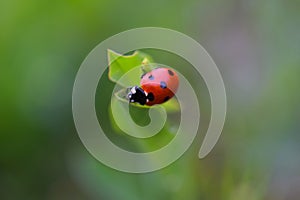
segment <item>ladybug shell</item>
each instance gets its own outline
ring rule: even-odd
[[[179,79],[178,76],[174,70],[167,68],[157,68],[143,75],[140,84],[141,84],[141,88],[147,93],[148,93],[149,101],[145,104],[150,106],[156,104],[160,104],[165,102],[173,97],[176,92],[178,88],[179,83]]]

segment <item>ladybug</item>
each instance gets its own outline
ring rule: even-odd
[[[160,104],[165,102],[172,98],[176,92],[179,84],[179,80],[178,76],[175,71],[169,68],[156,68],[149,72],[142,75],[140,83],[141,87],[135,86],[131,87],[127,97],[130,103],[134,103],[136,102],[142,105],[146,105],[151,106],[155,104]]]

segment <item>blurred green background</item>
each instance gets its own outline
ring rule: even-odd
[[[0,117],[0,199],[131,199],[213,199],[245,200],[268,199],[276,200],[289,199],[300,199],[300,138],[299,131],[300,108],[299,104],[300,68],[300,1],[266,0],[243,1],[239,0],[217,1],[194,0],[184,1],[159,0],[149,1],[69,1],[10,0],[0,2],[0,64]],[[213,58],[221,71],[227,91],[228,103],[227,119],[221,138],[212,152],[204,160],[198,160],[197,154],[210,117],[209,98],[203,82],[199,83],[202,117],[199,136],[188,151],[175,163],[159,171],[146,174],[127,174],[113,170],[101,164],[90,155],[80,141],[75,129],[72,117],[71,100],[73,81],[81,63],[88,53],[100,42],[112,35],[131,28],[155,25],[183,32],[200,42]],[[156,51],[152,55],[158,62],[179,68],[185,61],[178,61]],[[111,129],[111,136],[122,145],[131,147],[116,135]],[[105,77],[101,77],[107,92],[113,86]],[[109,101],[101,96],[98,105],[100,109]],[[193,70],[187,68],[185,73],[193,78]],[[109,118],[106,118],[107,129],[111,128]]]

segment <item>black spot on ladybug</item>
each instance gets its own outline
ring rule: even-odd
[[[154,76],[152,75],[151,74],[148,78],[151,80],[154,80]]]
[[[164,98],[164,102],[168,101],[169,100],[169,96],[167,96]]]
[[[166,82],[162,81],[160,83],[160,87],[163,89],[167,88],[167,86]]]
[[[168,71],[169,75],[172,76],[174,75],[173,71],[169,70]]]
[[[153,101],[154,100],[154,96],[152,92],[150,92],[147,96],[147,97],[149,101]]]

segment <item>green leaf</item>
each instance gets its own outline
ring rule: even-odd
[[[109,71],[108,76],[109,74],[109,79],[114,82],[125,87],[127,87],[135,85],[139,85],[141,74],[150,71],[154,67],[150,65],[153,61],[153,59],[149,55],[140,51],[135,51],[133,54],[129,55],[123,55],[115,52],[109,49],[108,50],[108,57]],[[141,66],[141,68],[136,68],[134,67],[139,67],[137,66]]]
[[[162,104],[161,105],[165,108],[168,113],[172,113],[179,112],[180,110],[180,108],[179,103],[177,99],[173,97],[174,98],[172,98],[166,102]]]
[[[156,67],[153,60],[151,56],[147,54],[140,51],[136,51],[130,55],[124,55],[120,54],[108,49],[108,53],[109,71],[108,75],[110,80],[126,88],[137,85],[140,86],[140,79],[142,74],[150,71]],[[167,110],[165,111],[173,113],[180,111],[180,107],[178,102],[176,98],[172,98],[172,99],[161,105]],[[119,101],[122,101],[128,103],[128,99],[126,99],[127,93],[126,89],[122,89],[115,94],[115,95]],[[149,108],[149,106],[143,106],[137,103],[134,103],[133,106],[143,108]]]

